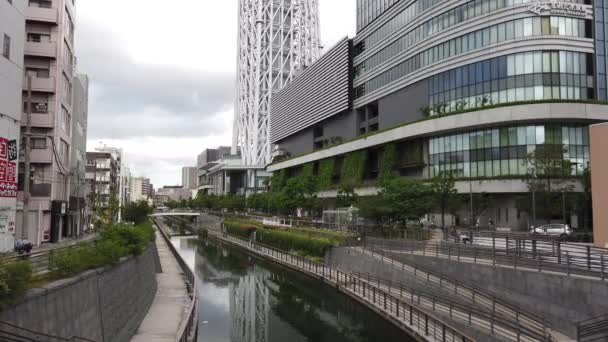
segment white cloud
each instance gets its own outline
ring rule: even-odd
[[[90,0],[78,1],[77,53],[82,71],[89,74],[91,82],[89,151],[99,145],[100,141],[109,146],[116,146],[124,149],[129,164],[136,174],[151,177],[154,184],[158,186],[181,183],[181,166],[193,165],[197,155],[205,149],[231,144],[233,112],[233,90],[229,89],[235,76],[237,25],[237,0]],[[346,35],[353,36],[355,32],[355,0],[319,0],[322,44],[328,49]],[[201,130],[200,137],[196,135],[196,130]],[[81,45],[83,53],[78,52]]]

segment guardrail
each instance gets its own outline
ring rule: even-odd
[[[583,321],[579,322],[577,326],[577,341],[580,342],[603,341],[608,341],[608,314],[604,315],[593,318]]]
[[[392,293],[398,294],[400,298],[406,298],[412,303],[422,306],[455,320],[463,322],[474,328],[478,329],[498,338],[514,341],[552,341],[551,337],[543,327],[539,327],[536,323],[518,315],[512,317],[492,309],[488,309],[482,305],[471,305],[461,301],[455,301],[443,296],[439,296],[433,293],[412,288],[403,284],[383,279],[370,274],[363,274],[358,272],[353,274],[362,280],[376,285]]]
[[[32,270],[34,274],[42,273],[46,273],[50,271],[50,258],[53,253],[61,252],[83,248],[96,243],[95,239],[68,246],[56,248],[53,249],[35,252],[19,255],[14,255],[0,259],[0,265],[24,261],[29,262],[32,266]]]
[[[192,271],[171,242],[169,237],[165,232],[161,225],[158,224],[155,219],[152,219],[168,246],[184,273],[187,288],[191,301],[187,313],[187,319],[183,320],[178,330],[178,337],[176,341],[181,342],[196,342],[197,338],[198,324],[198,297],[196,285],[196,277]]]
[[[33,331],[10,323],[0,321],[0,341],[30,342],[95,342],[95,341],[79,337],[63,338]]]
[[[351,274],[346,273],[317,262],[268,246],[215,230],[208,231],[222,240],[239,246],[271,260],[315,277],[333,286],[356,299],[365,303],[374,310],[388,318],[405,329],[419,335],[427,340],[451,342],[459,341],[466,342],[474,340],[456,329],[445,323],[439,318],[380,288],[364,281]]]
[[[519,323],[536,334],[542,336],[549,336],[548,331],[550,328],[545,320],[541,317],[518,306],[503,300],[493,294],[481,289],[462,282],[454,278],[436,272],[426,267],[410,263],[405,260],[400,259],[394,255],[385,251],[363,247],[354,247],[354,248],[371,255],[380,258],[381,261],[385,261],[418,279],[437,286],[454,295],[468,300],[473,303],[485,308],[489,311],[496,317],[503,317]]]
[[[608,258],[605,250],[588,246],[580,246],[558,242],[554,242],[550,244],[542,244],[536,240],[509,240],[504,248],[494,240],[489,240],[489,246],[470,244],[435,242],[425,242],[401,241],[366,238],[366,244],[373,245],[386,250],[413,255],[433,256],[452,260],[472,262],[478,264],[506,266],[516,268],[524,268],[540,271],[548,271],[572,275],[590,276],[606,280],[608,273]]]

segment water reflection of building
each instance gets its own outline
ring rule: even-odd
[[[262,273],[258,273],[254,271],[249,273],[231,285],[230,298],[230,312],[232,319],[231,340],[241,342],[255,342],[268,341],[268,314],[270,311],[270,303],[269,290],[265,283],[268,276],[266,272]]]

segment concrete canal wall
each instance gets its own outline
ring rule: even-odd
[[[0,313],[0,320],[39,332],[62,337],[77,336],[100,342],[128,342],[134,334],[148,311],[155,297],[157,286],[156,276],[158,260],[155,244],[150,244],[146,251],[140,256],[127,259],[115,267],[88,271],[76,277],[55,282],[39,289],[32,289],[21,304]]]
[[[468,263],[415,255],[404,255],[411,263],[423,266],[467,284],[472,284],[539,316],[544,317],[553,328],[570,336],[576,336],[576,322],[608,313],[608,284],[598,279],[587,278],[527,270]],[[326,263],[341,270],[374,274],[387,280],[400,281],[411,285],[413,280],[398,268],[371,256],[348,248],[333,248],[326,256]]]

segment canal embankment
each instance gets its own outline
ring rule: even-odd
[[[76,336],[99,342],[127,342],[134,334],[147,312],[155,297],[157,286],[156,274],[157,270],[157,255],[155,243],[150,243],[144,252],[138,256],[125,257],[116,265],[87,271],[72,277],[56,281],[30,290],[20,303],[1,312],[0,320],[17,326],[52,335],[65,337]]]

